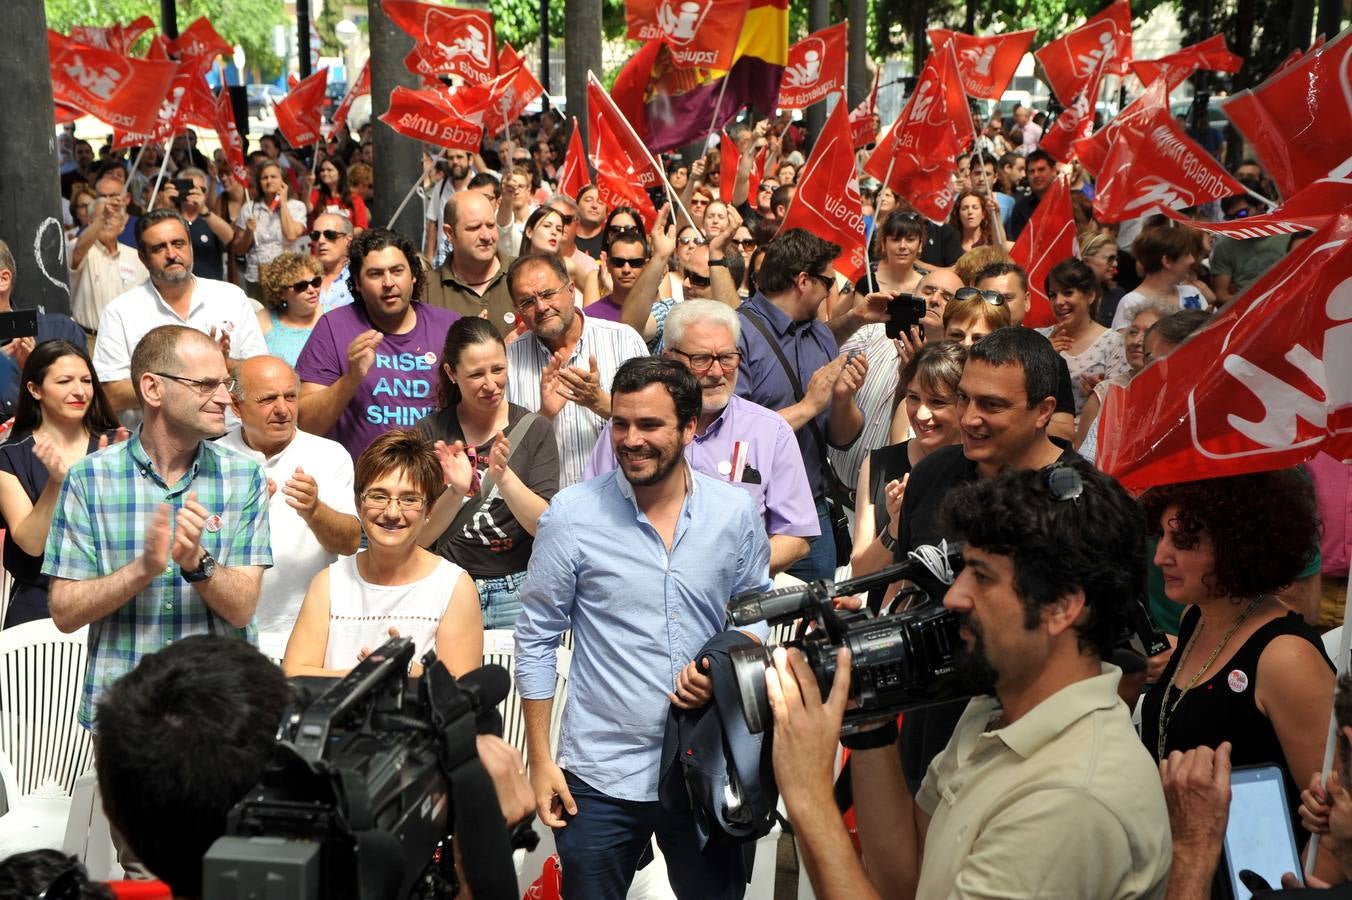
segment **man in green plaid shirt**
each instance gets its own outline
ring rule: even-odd
[[[224,432],[232,382],[221,348],[211,337],[189,327],[170,325],[153,329],[138,343],[131,360],[131,375],[143,415],[143,426],[130,440],[87,456],[68,470],[47,542],[42,571],[51,576],[50,605],[55,624],[67,633],[90,624],[88,663],[79,722],[92,728],[94,704],[103,690],[134,667],[139,659],[182,637],[206,632],[229,635],[257,643],[253,620],[264,568],[271,565],[267,483],[258,464],[206,440]]]

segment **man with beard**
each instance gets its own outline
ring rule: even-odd
[[[622,364],[614,379],[609,439],[620,469],[560,491],[540,520],[516,631],[516,679],[523,702],[532,787],[542,823],[553,828],[562,866],[564,899],[625,896],[642,853],[655,833],[677,898],[741,898],[746,888],[742,846],[713,838],[701,849],[692,813],[668,812],[657,799],[661,753],[669,703],[684,709],[699,709],[712,699],[712,681],[693,659],[708,640],[725,629],[727,603],[742,591],[768,589],[769,544],[751,498],[739,488],[690,469],[682,454],[694,436],[701,408],[700,385],[685,367],[673,361],[646,357]],[[576,635],[557,762],[549,750],[557,646],[568,628]],[[766,636],[764,627],[752,631],[758,640]]]
[[[149,273],[149,280],[111,300],[100,318],[93,363],[111,403],[118,412],[137,409],[138,401],[131,375],[131,353],[143,337],[155,327],[163,325],[188,325],[218,340],[222,354],[235,361],[268,354],[252,303],[237,285],[193,275],[193,250],[188,222],[174,209],[156,209],[141,217],[136,224],[139,258]]]
[[[958,489],[945,504],[943,533],[965,541],[964,564],[943,603],[960,617],[959,675],[977,696],[968,702],[954,734],[914,795],[905,784],[893,745],[896,724],[850,736],[853,794],[866,875],[833,802],[832,765],[850,682],[849,652],[841,649],[830,697],[824,703],[814,675],[799,651],[776,650],[766,689],[775,718],[774,771],[818,898],[867,898],[894,893],[923,898],[968,896],[1113,898],[1165,896],[1171,859],[1170,829],[1160,779],[1116,691],[1122,671],[1105,661],[1129,619],[1129,606],[1144,591],[1146,530],[1141,511],[1117,483],[1080,461],[1039,470],[1015,470]]]
[[[626,326],[588,315],[574,305],[574,289],[562,261],[555,254],[533,253],[515,259],[508,271],[507,280],[516,312],[530,330],[507,347],[509,374],[506,400],[551,418],[558,443],[561,488],[580,482],[584,467],[604,423],[611,415],[611,397],[606,388],[623,362],[649,353],[637,332]]]
[[[426,225],[424,255],[438,265],[441,261],[439,248],[444,226],[445,203],[456,193],[467,189],[476,172],[470,164],[469,154],[462,150],[449,150],[446,155],[447,174],[429,190],[425,198],[426,208]]]
[[[516,318],[506,280],[506,270],[499,256],[499,231],[495,221],[496,211],[492,202],[481,191],[465,190],[452,195],[446,204],[444,228],[452,249],[443,263],[430,274],[426,299],[429,305],[451,310],[463,316],[485,316],[504,339],[514,330]]]
[[[1018,198],[1010,214],[1006,237],[1012,241],[1016,240],[1038,206],[1042,197],[1050,187],[1056,175],[1055,161],[1045,150],[1037,149],[1027,155],[1026,162],[1027,179],[1031,192]]]
[[[700,382],[703,398],[694,438],[685,448],[686,459],[697,472],[740,486],[755,499],[770,541],[770,571],[776,575],[807,554],[810,539],[821,533],[795,434],[781,415],[734,394],[741,355],[737,348],[742,325],[736,313],[724,304],[709,300],[687,300],[675,308],[666,322],[666,346],[662,356],[684,364]],[[591,454],[583,479],[614,470],[617,462],[608,434],[602,434]]]
[[[297,360],[296,371],[300,378],[299,427],[343,444],[355,461],[375,436],[394,427],[410,427],[435,407],[436,364],[448,330],[460,315],[420,302],[426,282],[422,262],[410,240],[384,228],[367,229],[350,244],[351,287],[361,300],[322,315]]]

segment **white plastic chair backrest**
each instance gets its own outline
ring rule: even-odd
[[[503,666],[513,678],[507,697],[499,707],[504,727],[503,738],[519,750],[524,756],[527,752],[524,716],[514,677],[514,632],[506,629],[484,631],[484,664],[495,664]],[[556,687],[551,722],[551,747],[556,747],[559,724],[566,695],[567,676],[571,660],[571,649],[561,645],[556,652]]]
[[[85,675],[87,629],[63,635],[50,619],[42,619],[0,631],[0,748],[13,766],[20,794],[28,794],[47,781],[58,783],[67,793],[73,790],[76,779],[93,765],[91,735],[76,721]]]

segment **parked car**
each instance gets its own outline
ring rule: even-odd
[[[250,118],[260,119],[271,114],[272,108],[287,94],[284,90],[272,84],[248,84],[246,88],[248,103],[248,114]]]

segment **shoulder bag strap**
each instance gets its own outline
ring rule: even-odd
[[[487,501],[495,485],[491,475],[486,475],[481,481],[479,490],[474,497],[463,504],[447,528],[443,535],[452,535],[475,516]],[[528,412],[506,433],[506,438],[510,445],[508,464],[517,453],[523,436],[539,415],[533,412]]]

